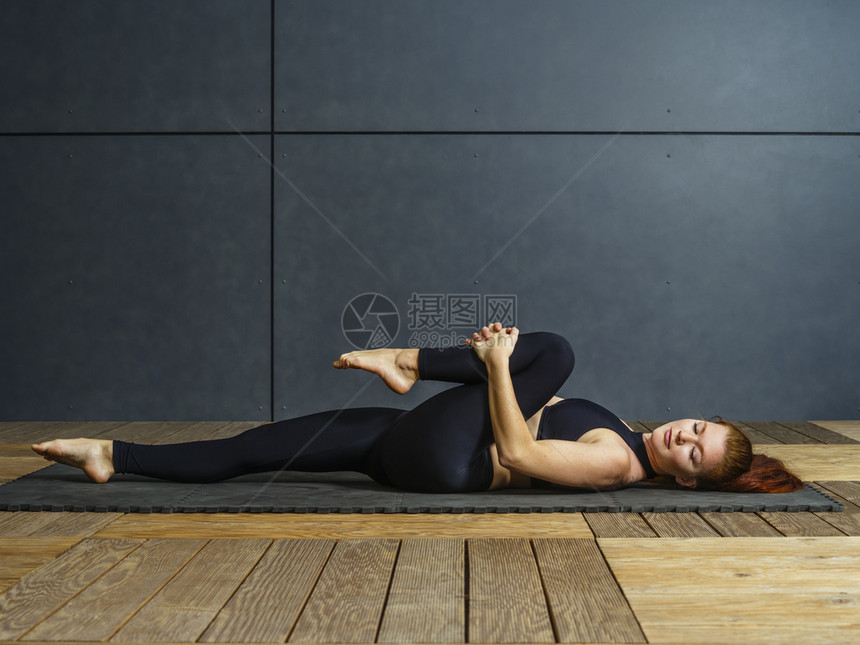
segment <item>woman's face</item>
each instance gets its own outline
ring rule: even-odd
[[[690,485],[695,483],[694,478],[705,475],[721,462],[725,454],[728,428],[723,425],[698,419],[682,419],[667,423],[654,430],[646,440],[656,471],[675,476],[679,484]]]

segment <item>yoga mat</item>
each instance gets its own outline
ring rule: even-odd
[[[464,494],[431,494],[407,492],[381,485],[361,474],[344,472],[326,473],[271,472],[246,475],[215,483],[180,483],[127,474],[114,475],[108,483],[94,483],[79,469],[61,464],[55,464],[0,486],[0,510],[149,513],[204,513],[227,512],[279,513],[490,513],[571,512],[684,512],[843,511],[842,504],[807,484],[803,490],[784,494],[735,493],[670,489],[646,482],[616,491],[598,492],[567,489],[510,489]]]

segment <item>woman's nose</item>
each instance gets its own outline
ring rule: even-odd
[[[690,431],[686,430],[679,429],[677,433],[677,439],[679,443],[683,444],[689,441],[695,441],[696,435]]]

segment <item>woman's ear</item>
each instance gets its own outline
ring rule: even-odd
[[[697,484],[695,478],[688,478],[676,477],[675,480],[680,486],[687,488],[696,488]]]

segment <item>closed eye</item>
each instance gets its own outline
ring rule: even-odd
[[[690,455],[691,462],[695,463],[694,454],[695,456],[695,448],[694,446],[691,450]],[[699,424],[697,420],[695,423],[694,421],[694,434],[699,435],[699,430],[698,428]],[[703,422],[705,423],[705,427],[707,426],[707,422]]]

